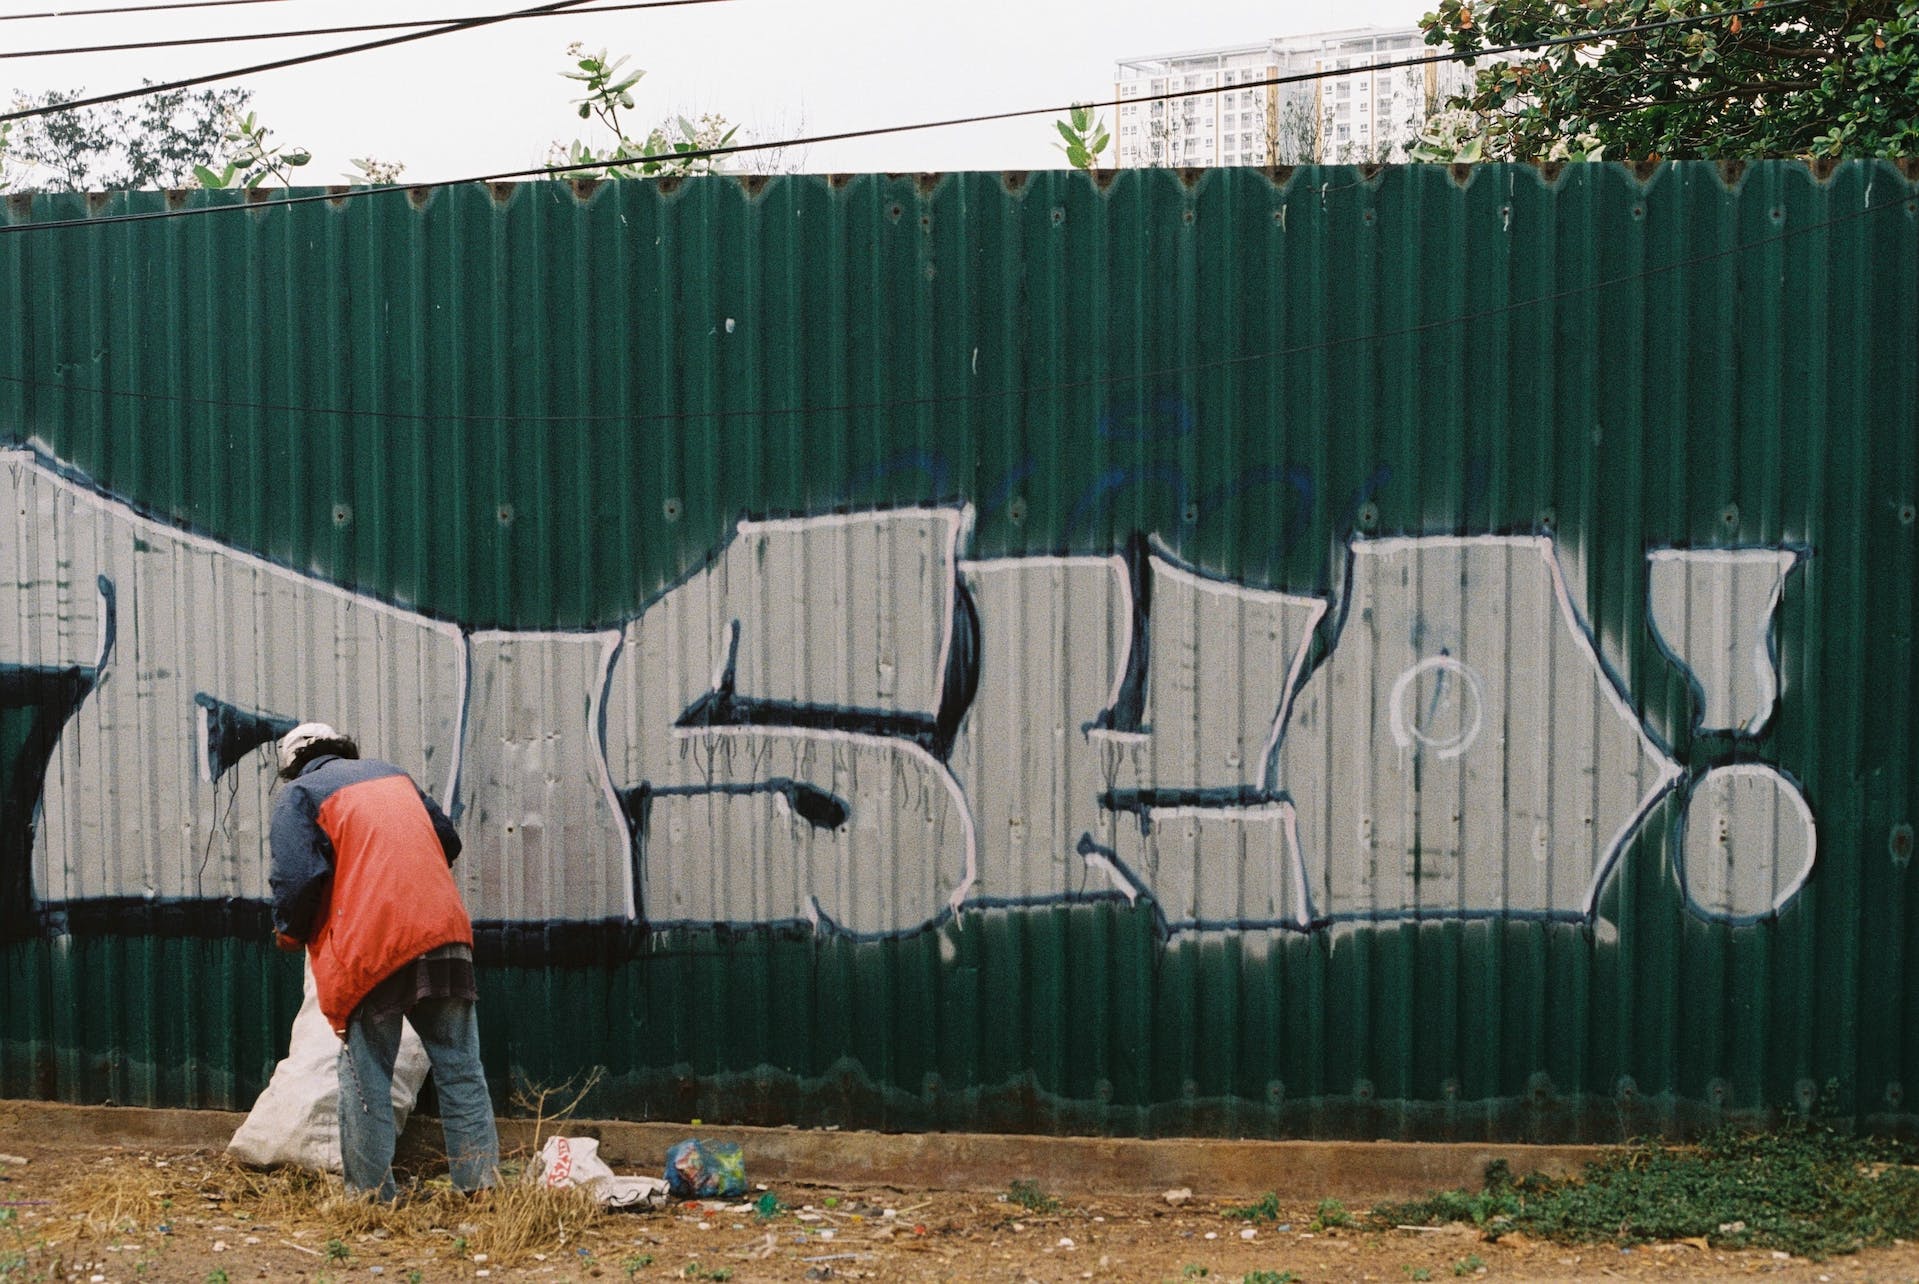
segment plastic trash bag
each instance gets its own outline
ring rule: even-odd
[[[617,1175],[598,1154],[599,1143],[596,1139],[555,1136],[547,1139],[541,1151],[539,1164],[527,1169],[528,1180],[550,1188],[584,1187],[605,1207],[617,1209],[652,1209],[665,1206],[668,1192],[667,1183],[657,1177]]]
[[[303,1002],[293,1022],[288,1055],[277,1065],[268,1084],[229,1143],[228,1152],[241,1163],[259,1167],[292,1165],[334,1173],[342,1172],[338,1115],[339,1101],[338,1055],[343,1045],[319,1009],[315,982],[309,962],[305,968]],[[403,1131],[429,1069],[428,1053],[410,1024],[404,1024],[390,1092],[397,1133]]]
[[[672,1145],[666,1155],[666,1181],[674,1195],[681,1198],[735,1198],[745,1194],[748,1188],[743,1154],[738,1144],[690,1139]]]

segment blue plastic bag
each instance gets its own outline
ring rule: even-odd
[[[666,1155],[665,1178],[673,1195],[680,1198],[737,1198],[749,1191],[743,1155],[739,1144],[689,1139],[671,1146]]]

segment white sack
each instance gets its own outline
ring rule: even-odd
[[[304,1000],[293,1022],[288,1055],[277,1065],[270,1080],[227,1148],[241,1163],[265,1167],[288,1164],[335,1173],[342,1171],[338,1117],[339,1103],[338,1057],[343,1045],[319,1009],[316,986],[309,961],[304,970]],[[391,1095],[397,1133],[403,1130],[430,1067],[425,1048],[409,1022],[403,1024]]]
[[[667,1201],[669,1190],[667,1182],[655,1177],[617,1175],[597,1153],[599,1143],[597,1139],[555,1136],[547,1139],[541,1151],[539,1165],[527,1168],[527,1180],[552,1188],[579,1186],[587,1188],[602,1205],[611,1208],[653,1209],[663,1207]]]

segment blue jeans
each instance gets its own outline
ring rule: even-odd
[[[475,1004],[465,999],[437,998],[420,1000],[406,1015],[426,1047],[437,1092],[453,1184],[464,1192],[494,1185],[498,1163],[498,1142],[489,1095],[481,1063]],[[346,1040],[339,1055],[341,1149],[346,1185],[351,1193],[372,1194],[388,1203],[397,1197],[391,1167],[396,1142],[395,1121],[390,1097],[392,1076],[400,1045],[403,1017],[365,1020],[357,1010],[350,1019]]]

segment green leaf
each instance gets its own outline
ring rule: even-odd
[[[197,182],[204,188],[217,189],[225,186],[227,182],[205,165],[195,164],[192,171]]]
[[[1064,120],[1056,122],[1056,127],[1068,146],[1079,143],[1079,136]]]

